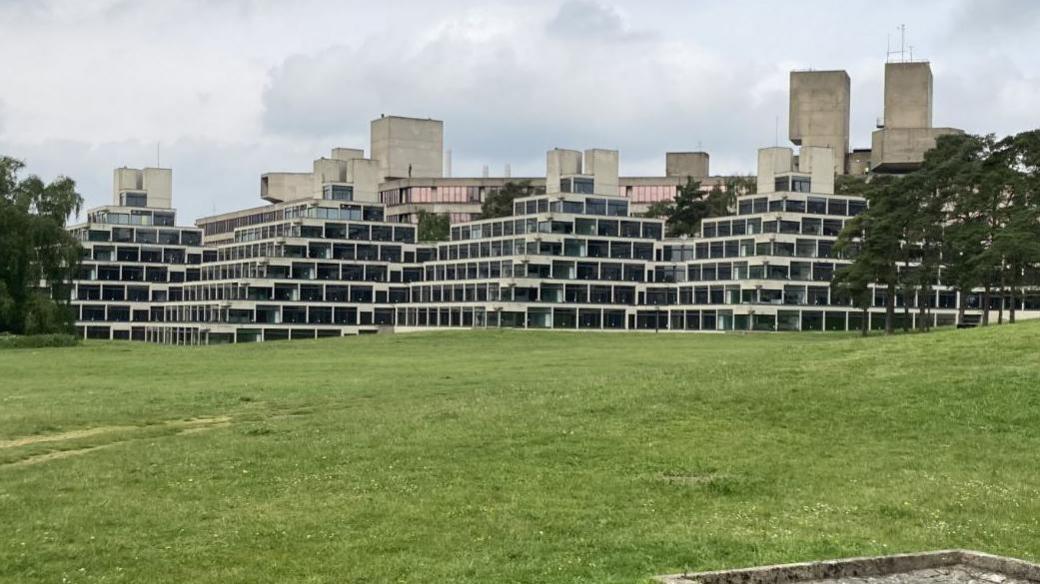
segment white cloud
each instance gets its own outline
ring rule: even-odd
[[[174,166],[175,198],[183,219],[257,203],[257,176],[264,171],[304,169],[331,146],[367,146],[368,121],[382,112],[443,118],[457,173],[477,174],[484,163],[498,171],[509,161],[515,174],[542,174],[545,150],[552,147],[619,147],[625,174],[660,174],[666,150],[708,149],[716,172],[752,172],[756,148],[785,137],[787,72],[793,68],[846,68],[852,78],[853,146],[866,146],[880,109],[885,40],[904,22],[917,55],[932,58],[935,75],[935,123],[981,132],[1013,132],[1040,125],[1035,105],[1040,97],[1040,38],[1033,34],[1040,19],[1040,5],[1032,0],[924,0],[910,4],[888,0],[859,5],[807,0],[796,10],[780,2],[733,3],[722,0],[466,0],[370,2],[366,0],[273,2],[266,0],[0,0],[0,52],[18,57],[0,60],[0,152],[27,160],[29,170],[48,177],[63,172],[78,180],[92,205],[108,201],[112,167],[153,163],[156,142],[162,142],[163,163]]]

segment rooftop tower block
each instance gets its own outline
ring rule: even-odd
[[[371,122],[371,158],[379,162],[386,180],[417,177],[438,178],[443,177],[443,122],[438,120],[413,118],[397,116],[383,116]]]
[[[846,155],[849,151],[850,131],[850,78],[844,70],[830,71],[791,71],[790,79],[789,139],[794,145],[831,148],[834,152],[834,172],[844,175]]]

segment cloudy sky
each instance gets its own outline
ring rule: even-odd
[[[931,59],[935,78],[935,124],[1003,134],[1040,126],[1040,4],[1033,0],[945,0],[902,2],[683,0],[366,1],[328,0],[0,0],[0,153],[23,159],[31,171],[48,179],[63,173],[76,179],[90,207],[109,202],[113,167],[155,165],[157,142],[162,165],[174,168],[174,202],[184,224],[202,215],[258,204],[259,175],[266,171],[309,170],[311,160],[334,146],[368,147],[368,122],[382,112],[444,119],[446,147],[453,150],[455,176],[478,175],[485,163],[497,174],[510,162],[514,175],[544,175],[544,150],[555,147],[620,149],[622,175],[663,174],[664,151],[702,149],[711,152],[713,173],[752,172],[756,149],[786,135],[788,71],[795,68],[846,69],[852,78],[853,145],[865,146],[880,110],[886,43],[898,45],[898,26],[905,23],[915,58]]]

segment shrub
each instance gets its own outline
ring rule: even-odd
[[[9,349],[56,347],[64,347],[75,346],[80,343],[79,337],[69,334],[50,334],[32,335],[24,336],[20,335],[0,334],[0,350]]]

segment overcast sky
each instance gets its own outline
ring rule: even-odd
[[[0,0],[0,153],[25,160],[30,171],[49,179],[63,173],[76,179],[90,207],[109,202],[113,167],[155,165],[158,142],[162,165],[174,168],[174,201],[183,224],[207,214],[260,204],[258,175],[267,171],[303,171],[333,146],[368,147],[368,122],[381,113],[437,118],[445,121],[445,146],[453,151],[454,176],[478,176],[486,163],[496,175],[510,162],[514,175],[543,175],[545,149],[602,147],[620,149],[622,175],[663,175],[666,150],[708,150],[713,173],[753,173],[756,148],[774,145],[778,118],[781,144],[786,143],[788,72],[794,68],[847,69],[852,79],[852,145],[865,147],[880,111],[886,44],[899,45],[898,25],[906,24],[914,58],[931,59],[935,80],[935,124],[981,133],[1009,133],[1040,127],[1040,0],[949,0],[898,2],[683,0],[366,1],[296,0]]]

